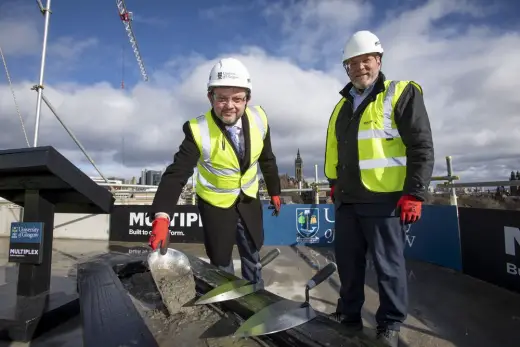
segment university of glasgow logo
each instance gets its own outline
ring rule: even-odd
[[[319,208],[296,208],[296,228],[298,233],[297,238],[297,242],[314,243],[319,242],[319,237],[316,236],[319,230]]]

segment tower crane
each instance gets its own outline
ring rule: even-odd
[[[131,45],[139,67],[144,81],[148,81],[148,77],[139,49],[136,38],[133,31],[131,23],[133,19],[133,13],[128,11],[124,0],[116,0],[116,3],[118,10],[120,18],[124,26],[128,36]],[[122,80],[122,88],[124,88],[124,83]]]

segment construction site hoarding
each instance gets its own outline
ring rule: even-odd
[[[461,247],[463,262],[463,272],[473,277],[520,293],[520,211],[512,210],[468,208],[459,208],[459,220],[461,240]]]

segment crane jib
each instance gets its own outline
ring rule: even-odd
[[[116,0],[116,4],[118,8],[118,12],[125,29],[136,59],[142,76],[144,81],[148,81],[148,77],[144,63],[142,58],[140,52],[137,42],[137,40],[134,34],[131,23],[132,21],[132,12],[128,11],[124,0]]]

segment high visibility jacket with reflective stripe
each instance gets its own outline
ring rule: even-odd
[[[249,125],[250,141],[250,166],[244,174],[241,173],[239,160],[233,146],[215,122],[210,110],[205,114],[189,121],[192,134],[200,152],[200,156],[197,166],[198,171],[197,175],[196,192],[201,198],[215,206],[223,208],[231,207],[242,190],[246,196],[255,198],[259,188],[257,163],[263,148],[264,139],[268,128],[267,116],[260,106],[251,106],[246,108],[243,118],[247,117]]]
[[[397,81],[385,80],[385,90],[377,95],[376,99],[368,104],[360,117],[358,135],[358,154],[361,182],[369,191],[381,193],[399,192],[403,190],[406,174],[406,148],[397,129],[394,117],[394,108],[406,86],[410,83],[414,83],[419,89],[423,90],[413,81]],[[343,97],[336,106],[330,119],[327,133],[325,163],[325,174],[328,179],[337,179],[338,153],[338,138],[336,134],[336,122],[341,109],[347,100]]]

